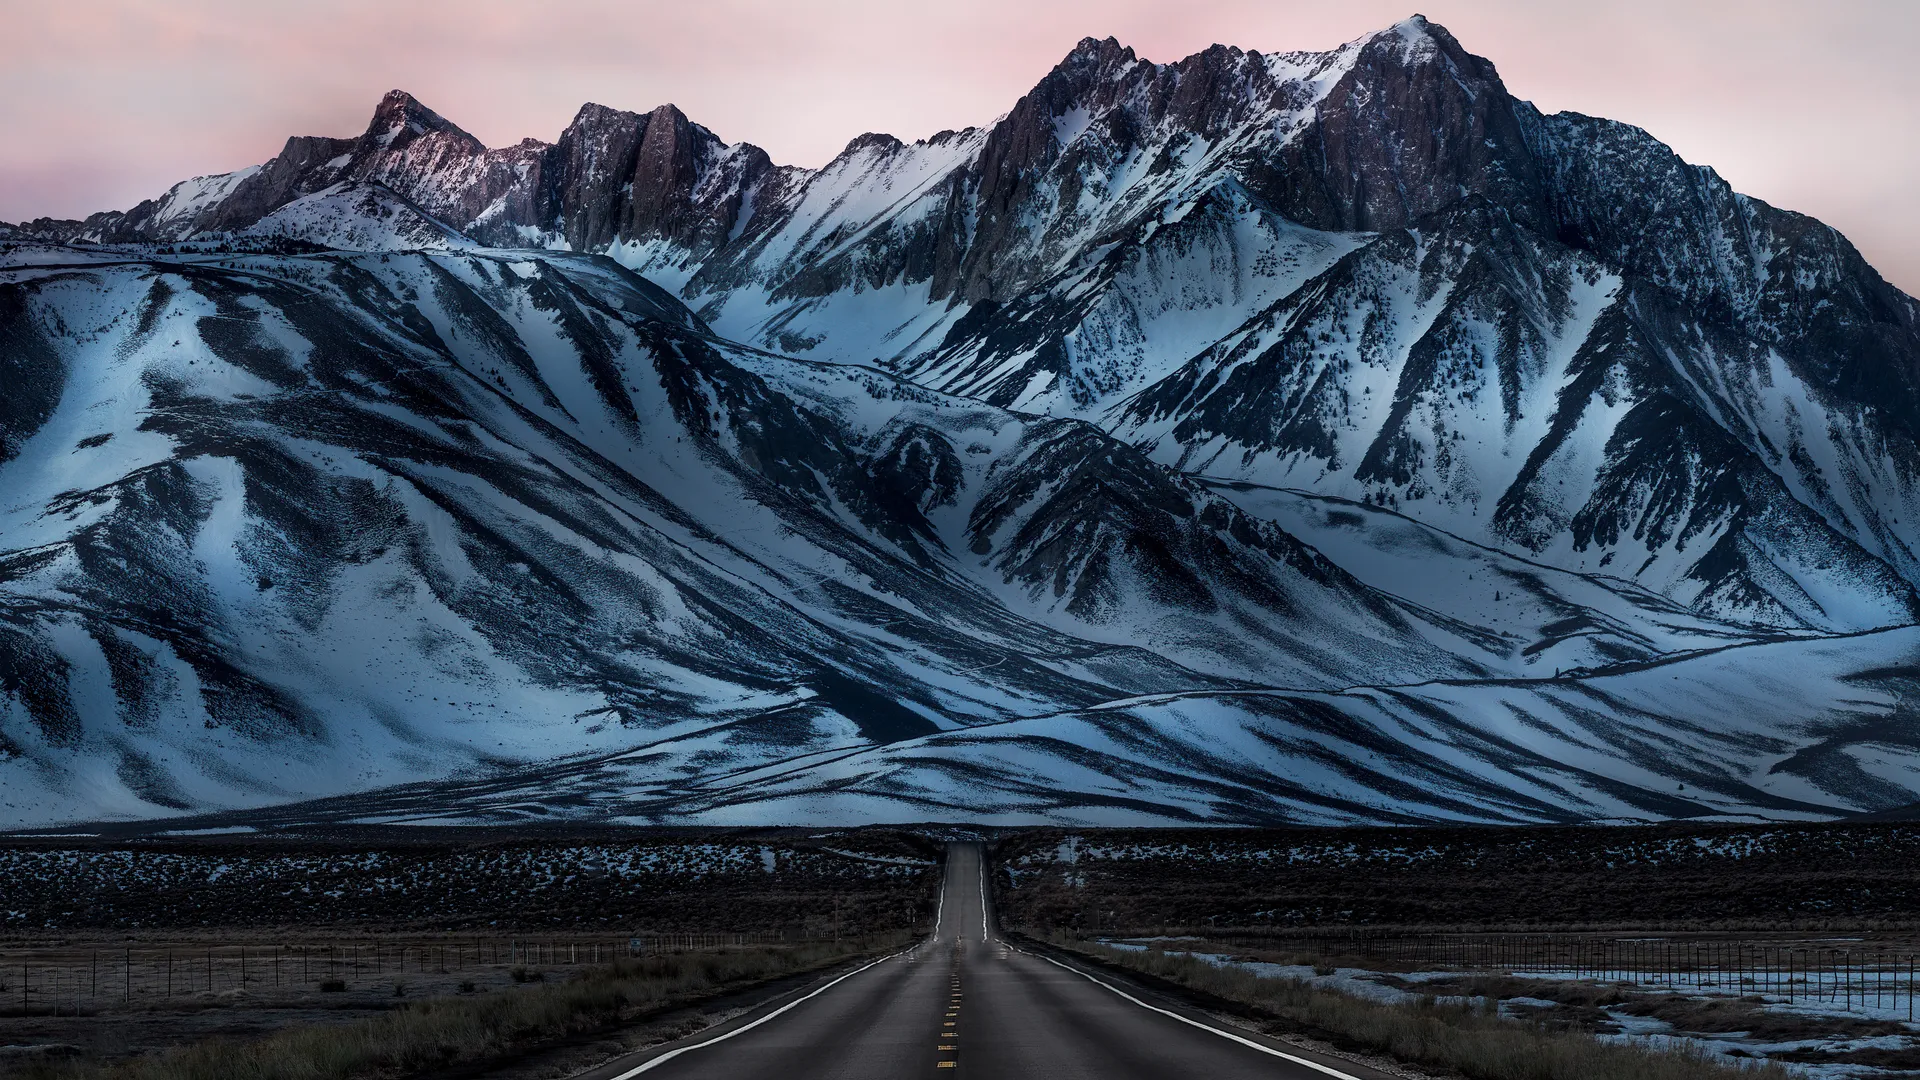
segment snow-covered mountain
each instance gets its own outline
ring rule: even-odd
[[[786,168],[663,107],[640,114],[587,105],[555,142],[492,149],[402,92],[389,94],[358,138],[295,138],[263,166],[185,182],[128,212],[0,227],[0,688],[0,817],[19,822],[306,803],[290,813],[476,817],[532,812],[714,820],[980,817],[1521,820],[1729,813],[1812,816],[1914,802],[1916,728],[1904,691],[1920,609],[1920,310],[1822,224],[1742,196],[1633,127],[1532,109],[1440,27],[1418,17],[1323,54],[1211,49],[1170,65],[1088,38],[998,121],[914,143],[864,134],[822,170]]]

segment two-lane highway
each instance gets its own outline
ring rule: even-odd
[[[1205,1075],[1210,1080],[1379,1080],[1381,1075],[1356,1066],[1312,1061],[1291,1047],[1232,1029],[1101,976],[1093,976],[1007,944],[994,932],[980,846],[957,843],[949,848],[935,935],[913,949],[878,961],[697,1035],[631,1056],[583,1074],[580,1080],[790,1080],[892,1080],[920,1076],[961,1075],[999,1080],[1168,1080]]]

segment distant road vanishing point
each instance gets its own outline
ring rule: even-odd
[[[1345,1062],[1330,1062],[1252,1032],[1237,1030],[1173,1001],[1012,945],[995,931],[979,845],[949,845],[936,932],[921,944],[777,999],[712,1029],[617,1060],[581,1075],[579,1080],[759,1080],[886,1080],[925,1075],[963,1075],[1009,1080],[1171,1080],[1201,1076],[1214,1080],[1290,1078],[1294,1080],[1385,1080],[1384,1074]]]

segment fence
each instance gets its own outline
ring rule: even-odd
[[[1653,938],[1611,939],[1548,935],[1398,936],[1341,931],[1336,933],[1247,938],[1267,948],[1362,958],[1399,968],[1507,974],[1522,978],[1592,980],[1633,984],[1639,988],[1687,993],[1725,993],[1768,996],[1789,1002],[1814,1001],[1837,1004],[1846,1009],[1903,1010],[1913,1020],[1920,987],[1920,954],[1910,948],[1860,943],[1825,945],[1817,943],[1783,944]]]
[[[503,982],[511,969],[565,968],[608,963],[619,957],[657,955],[670,952],[770,944],[794,940],[792,933],[645,934],[623,939],[553,937],[253,945],[184,945],[97,949],[64,946],[0,951],[0,1015],[27,1015],[139,1005],[237,991],[259,995],[308,992],[383,979],[491,974]]]

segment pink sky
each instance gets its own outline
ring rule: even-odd
[[[263,0],[0,0],[0,221],[126,207],[188,176],[232,169],[271,158],[289,134],[357,134],[383,92],[400,86],[494,146],[529,136],[552,140],[585,100],[640,111],[669,100],[726,139],[757,142],[781,162],[818,166],[857,133],[882,130],[910,139],[1000,115],[1081,37],[1114,35],[1150,60],[1171,61],[1216,41],[1264,51],[1327,48],[1420,10],[1498,66],[1510,90],[1547,110],[1573,109],[1642,125],[1695,162],[1714,166],[1740,190],[1839,226],[1896,284],[1920,293],[1920,60],[1920,3],[1915,0],[1383,0],[960,0],[944,3],[861,0],[540,0],[284,2]]]

